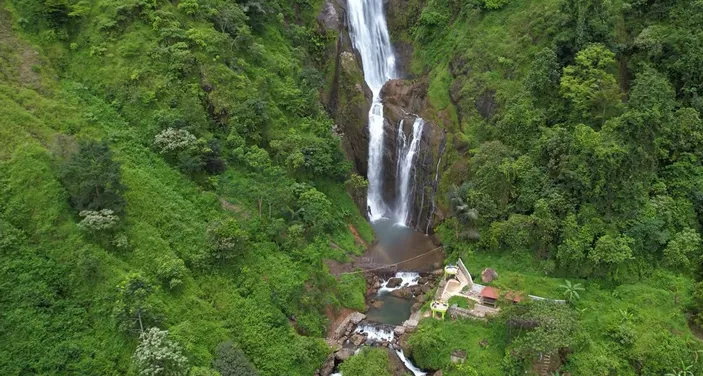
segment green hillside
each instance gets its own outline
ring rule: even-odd
[[[1,271],[0,374],[49,374],[114,375],[137,373],[131,358],[139,341],[140,327],[169,329],[169,339],[178,343],[192,375],[209,375],[218,344],[231,340],[230,352],[244,352],[261,375],[311,375],[328,355],[322,337],[327,325],[326,313],[347,305],[363,309],[362,280],[338,282],[325,269],[322,258],[342,259],[363,250],[347,227],[352,223],[369,242],[373,235],[343,187],[350,170],[317,95],[322,81],[320,54],[324,40],[312,30],[317,4],[302,2],[270,2],[247,5],[223,1],[20,1],[3,2],[0,14],[0,236]]]
[[[500,273],[496,287],[559,299],[565,298],[565,279],[586,289],[573,301],[569,320],[577,320],[577,327],[554,326],[553,333],[514,327],[515,319],[540,312],[509,312],[486,325],[470,322],[443,323],[427,322],[413,339],[417,364],[427,369],[443,369],[449,374],[465,374],[448,365],[450,351],[463,348],[469,355],[467,362],[481,375],[514,375],[537,371],[533,364],[543,353],[559,359],[561,375],[699,375],[703,368],[698,356],[702,346],[687,325],[700,326],[703,252],[701,248],[703,152],[702,92],[703,6],[698,1],[640,2],[585,0],[408,1],[396,11],[390,25],[396,40],[413,46],[412,74],[430,78],[429,99],[438,123],[450,130],[450,155],[442,181],[444,211],[448,217],[438,230],[451,259],[462,257],[473,274],[488,266]],[[539,320],[568,319],[557,311]],[[477,345],[483,338],[490,344],[485,348]]]

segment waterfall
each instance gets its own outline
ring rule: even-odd
[[[361,57],[365,81],[373,93],[373,98],[369,114],[369,131],[368,188],[367,205],[371,222],[386,217],[388,209],[382,197],[383,187],[383,175],[382,171],[384,140],[384,128],[383,107],[380,96],[380,92],[385,82],[396,77],[395,58],[392,48],[384,14],[382,0],[348,0],[348,12],[351,38],[356,49]]]
[[[414,376],[425,376],[427,373],[424,372],[417,367],[408,360],[401,349],[396,349],[396,353],[405,366],[405,367],[411,371]]]
[[[395,217],[397,225],[407,226],[408,218],[413,198],[413,190],[414,184],[411,183],[411,177],[413,177],[415,157],[419,149],[421,137],[424,125],[424,119],[417,117],[413,123],[412,140],[407,140],[403,131],[403,123],[401,120],[398,131],[399,136],[398,149],[398,162],[397,177],[398,193]]]

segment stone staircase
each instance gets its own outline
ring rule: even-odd
[[[543,354],[540,359],[536,362],[535,367],[539,376],[550,376],[550,371],[552,363],[551,355],[549,354]]]

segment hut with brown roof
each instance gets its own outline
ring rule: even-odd
[[[498,299],[498,290],[492,287],[488,286],[481,290],[479,296],[482,304],[492,307],[495,307]]]
[[[505,300],[509,301],[515,304],[519,303],[523,298],[521,293],[516,291],[508,291],[504,296]]]

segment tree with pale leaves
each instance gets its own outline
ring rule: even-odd
[[[136,350],[133,356],[133,360],[139,375],[144,376],[185,376],[188,372],[188,363],[187,358],[183,356],[181,346],[176,342],[169,338],[169,332],[153,327],[144,332],[140,337],[141,341]]]

